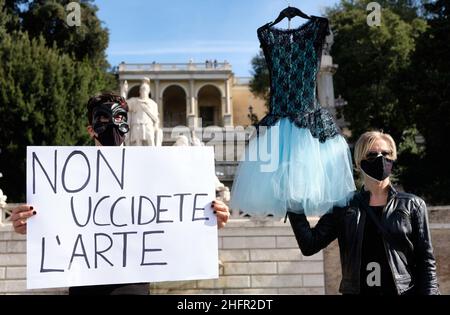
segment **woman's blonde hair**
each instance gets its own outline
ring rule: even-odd
[[[354,154],[355,163],[358,169],[360,169],[360,165],[361,161],[365,159],[367,154],[372,146],[376,140],[381,139],[385,141],[388,145],[390,149],[391,153],[388,158],[392,160],[397,160],[397,151],[395,142],[392,137],[388,134],[380,131],[368,131],[361,135],[355,145]]]

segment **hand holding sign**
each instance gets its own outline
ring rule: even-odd
[[[218,278],[218,262],[216,214],[220,227],[228,220],[228,208],[220,202],[210,203],[214,196],[214,164],[212,148],[204,147],[175,148],[123,147],[96,148],[46,147],[29,147],[27,163],[27,188],[28,202],[40,210],[29,222],[27,259],[28,287],[35,288],[116,283],[203,279]]]
[[[36,214],[36,212],[33,207],[33,206],[26,205],[22,205],[13,209],[12,214],[10,219],[13,224],[14,229],[16,233],[22,234],[26,234],[26,220]]]
[[[217,217],[217,224],[219,229],[223,228],[226,224],[229,218],[230,214],[228,207],[228,206],[225,205],[225,203],[219,200],[216,200],[212,202],[212,203],[214,211]]]

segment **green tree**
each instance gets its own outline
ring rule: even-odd
[[[67,16],[69,12],[66,7],[70,0],[34,0],[29,3],[27,10],[20,13],[22,21],[22,30],[28,32],[30,38],[36,38],[43,35],[48,46],[52,48],[54,44],[63,52],[74,56],[76,60],[81,61],[85,59],[99,67],[106,70],[109,66],[106,60],[105,51],[108,45],[108,30],[102,26],[101,22],[96,15],[98,8],[92,4],[93,0],[85,0],[79,1],[81,8],[81,26],[67,26]]]
[[[266,101],[266,107],[269,108],[270,88],[270,76],[264,56],[262,49],[258,55],[254,56],[251,62],[252,66],[252,78],[250,82],[250,90],[256,97],[260,97]]]
[[[27,145],[79,145],[86,144],[88,140],[85,130],[87,123],[85,105],[89,96],[105,88],[105,83],[102,79],[101,72],[92,68],[88,63],[74,61],[67,55],[59,53],[57,49],[48,49],[43,38],[30,40],[26,34],[18,33],[4,40],[0,49],[0,113],[4,123],[0,133],[0,141],[3,153],[0,157],[0,162],[7,185],[4,189],[11,200],[23,201],[25,178],[25,151]]]
[[[3,119],[3,125],[0,131],[0,164],[6,185],[2,188],[12,202],[23,202],[25,190],[25,159],[26,145],[80,145],[87,144],[89,140],[86,131],[87,120],[85,104],[90,96],[104,90],[111,90],[116,85],[109,74],[104,69],[96,66],[88,55],[81,60],[77,60],[72,53],[62,51],[55,42],[50,46],[42,36],[29,36],[27,32],[16,30],[8,32],[6,24],[3,19],[10,21],[11,16],[3,6],[5,0],[0,0],[0,58],[0,115]]]
[[[417,128],[425,141],[423,150],[419,152],[410,151],[407,155],[409,166],[402,175],[402,179],[407,189],[411,191],[424,196],[434,204],[448,204],[450,200],[450,168],[447,155],[444,153],[450,144],[450,65],[448,61],[450,54],[450,48],[449,44],[450,38],[450,1],[439,0],[425,5],[424,12],[429,26],[425,33],[420,36],[412,59],[412,63],[403,86],[404,90],[404,106],[412,111]]]
[[[4,38],[5,37],[7,32],[6,27],[6,25],[9,19],[9,15],[6,12],[4,8],[5,2],[5,0],[0,0],[0,44]]]
[[[405,4],[399,4],[396,11],[405,11],[409,13],[406,18],[395,13],[391,6],[382,7],[381,25],[370,27],[367,23],[367,15],[366,6],[369,1],[342,1],[337,7],[328,10],[327,14],[332,23],[332,27],[335,34],[335,42],[332,48],[332,55],[339,68],[335,76],[335,89],[348,103],[339,113],[344,115],[345,119],[349,122],[352,133],[356,138],[363,132],[369,129],[382,129],[392,134],[396,140],[400,141],[404,130],[411,127],[411,111],[404,110],[399,104],[398,86],[402,84],[404,71],[409,68],[417,39],[426,30],[426,22],[420,18],[412,18],[410,10],[406,10]]]
[[[0,2],[0,10],[4,12],[3,15],[4,20],[3,21],[5,27],[8,32],[12,32],[14,30],[20,30],[20,7],[26,4],[29,0],[4,0]]]

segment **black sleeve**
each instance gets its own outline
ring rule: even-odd
[[[317,224],[314,228],[311,228],[309,222],[304,214],[297,214],[289,212],[288,213],[290,223],[295,235],[298,244],[301,251],[304,256],[309,256],[313,255],[321,250],[331,243],[337,236],[337,215],[335,210],[322,216]]]
[[[419,294],[430,295],[435,295],[440,294],[436,274],[436,263],[433,251],[429,226],[427,210],[426,204],[423,200],[419,199],[417,208],[412,217],[412,222],[411,220],[414,236],[413,241],[417,272],[417,286]]]

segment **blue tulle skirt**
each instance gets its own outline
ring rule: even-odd
[[[231,208],[242,211],[252,216],[261,216],[272,215],[276,217],[284,217],[287,211],[309,215],[320,216],[329,211],[334,206],[344,206],[355,191],[351,154],[346,141],[340,134],[321,143],[307,128],[299,128],[286,118],[280,120],[273,126],[251,139],[241,159],[231,192]]]

